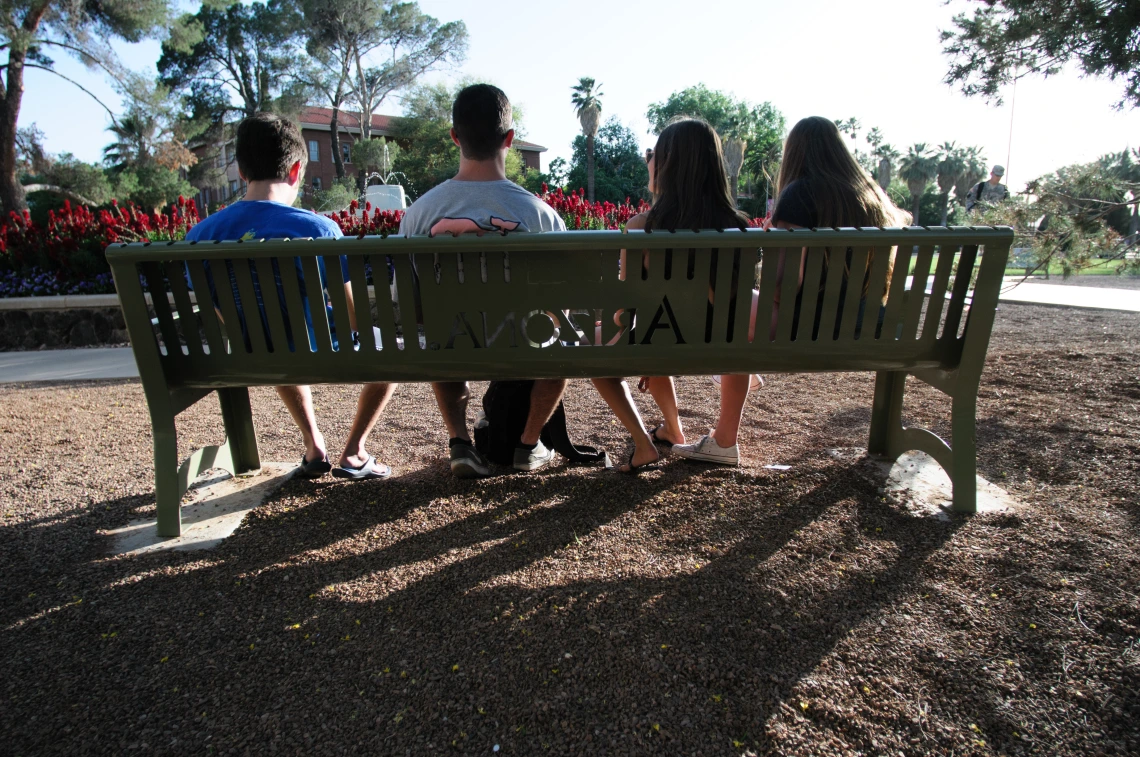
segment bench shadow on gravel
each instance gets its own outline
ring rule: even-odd
[[[12,702],[4,719],[15,744],[43,744],[46,711],[56,713],[51,725],[106,745],[165,744],[175,735],[180,748],[203,748],[207,734],[219,746],[333,747],[315,738],[313,723],[358,721],[351,738],[402,749],[416,739],[482,752],[492,742],[518,753],[535,753],[548,741],[585,746],[615,738],[636,749],[650,750],[662,735],[677,748],[698,748],[710,732],[728,728],[750,743],[765,746],[764,723],[852,629],[873,619],[920,580],[925,562],[966,520],[918,520],[881,499],[876,478],[863,462],[826,464],[826,480],[801,494],[763,474],[727,506],[740,514],[735,541],[696,569],[662,576],[575,577],[573,549],[587,550],[598,530],[651,501],[654,496],[697,474],[710,482],[729,474],[674,461],[660,477],[625,480],[560,468],[538,476],[505,476],[472,486],[456,483],[434,465],[374,485],[288,483],[275,499],[299,496],[308,502],[294,510],[263,508],[214,552],[139,557],[127,562],[134,577],[89,588],[87,608],[71,607],[7,633],[45,637],[10,667],[10,682],[35,693]],[[791,541],[839,507],[843,550],[868,537],[893,542],[896,558],[858,571],[829,588],[758,581],[751,573],[793,549]],[[374,550],[326,550],[378,526],[406,519],[429,500],[444,508],[449,497],[481,497],[486,507],[423,532],[410,523],[406,537]],[[59,705],[70,698],[67,673],[44,679],[42,670],[101,664],[108,691],[129,692],[129,697],[91,698],[81,717]],[[648,727],[665,695],[681,698],[691,716],[654,734]],[[554,561],[562,578],[541,574],[535,587],[527,586],[532,567]],[[685,513],[708,530],[717,512]],[[714,695],[732,703],[732,712],[708,705]],[[289,518],[303,518],[307,528],[279,528]],[[178,573],[164,567],[189,563],[201,565]],[[798,469],[819,461],[802,458],[792,463]],[[317,561],[304,554],[324,549]]]

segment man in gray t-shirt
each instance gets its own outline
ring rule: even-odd
[[[407,210],[399,226],[401,236],[450,234],[565,231],[565,224],[550,206],[505,177],[505,160],[514,138],[511,106],[504,92],[490,85],[480,84],[462,89],[453,105],[452,139],[460,149],[460,166],[456,177],[428,191]],[[472,446],[466,416],[470,393],[466,382],[439,382],[431,384],[449,434],[450,463],[453,473],[462,478],[486,476],[490,471],[487,460]],[[540,442],[541,430],[556,409],[567,384],[565,379],[536,380],[532,389],[527,423],[515,449],[513,468],[517,470],[535,470],[551,461],[555,453]]]
[[[408,209],[401,223],[400,232],[403,236],[453,234],[495,232],[533,232],[566,231],[565,226],[560,216],[547,204],[520,186],[505,178],[488,180],[466,180],[456,177],[439,185],[428,192]],[[463,172],[461,159],[460,177]]]

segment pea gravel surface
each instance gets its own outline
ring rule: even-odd
[[[873,380],[870,374],[773,375],[746,407],[740,469],[716,468],[667,455],[659,468],[634,479],[597,468],[557,464],[538,472],[462,482],[449,476],[445,437],[428,386],[402,385],[372,438],[370,450],[396,471],[387,482],[289,481],[214,550],[111,558],[106,531],[154,513],[149,422],[140,385],[134,381],[6,386],[0,412],[0,666],[0,753],[8,755],[431,755],[1071,755],[1140,753],[1140,431],[1140,315],[1002,305],[978,402],[979,472],[1019,500],[1013,512],[944,519],[919,515],[881,493],[882,477],[864,458]],[[624,457],[628,440],[586,382],[572,382],[567,401],[572,436]],[[263,460],[293,461],[300,453],[298,434],[271,389],[251,392]],[[317,412],[334,455],[347,434],[356,388],[317,387]],[[716,388],[705,378],[678,381],[688,434],[703,434],[717,412]],[[184,452],[222,438],[216,403],[204,400],[179,419]],[[935,391],[912,385],[906,417],[944,434],[949,430],[949,402]],[[660,418],[642,395],[647,425]]]

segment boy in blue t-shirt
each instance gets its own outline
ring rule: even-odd
[[[330,219],[293,206],[303,181],[306,148],[300,133],[294,124],[275,115],[260,113],[242,120],[237,129],[235,150],[239,173],[248,184],[245,198],[199,222],[186,234],[187,241],[220,241],[267,238],[337,238],[342,236],[339,226]],[[351,479],[387,478],[392,472],[389,467],[376,461],[366,450],[365,442],[397,385],[388,383],[371,383],[363,386],[348,441],[335,469],[330,462],[324,439],[314,416],[311,391],[308,386],[283,386],[275,388],[302,434],[305,450],[298,475],[311,478],[320,477],[331,470],[334,476]],[[309,298],[302,288],[310,344],[314,342]],[[351,287],[346,284],[349,317],[355,316]],[[255,279],[259,310],[264,310],[260,299],[260,282]],[[348,279],[346,259],[340,257],[345,283]],[[325,274],[323,258],[317,260],[323,282]],[[315,293],[314,300],[324,304],[324,293]],[[335,326],[330,317],[330,328],[336,346]],[[308,344],[290,345],[290,349],[303,349]],[[216,285],[215,276],[209,273],[212,288]],[[229,265],[241,265],[246,261],[229,261]],[[243,331],[252,325],[246,321]]]

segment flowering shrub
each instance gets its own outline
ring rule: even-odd
[[[200,220],[195,201],[179,197],[178,201],[163,211],[145,212],[133,205],[121,206],[114,200],[109,208],[96,210],[66,202],[61,210],[50,212],[46,224],[34,223],[26,210],[23,214],[11,213],[7,221],[0,224],[0,297],[34,296],[115,292],[104,252],[108,245],[121,242],[178,241]],[[621,229],[630,218],[649,209],[649,205],[641,200],[636,206],[627,201],[619,205],[608,202],[588,202],[582,189],[568,193],[558,188],[551,191],[544,185],[538,197],[553,207],[570,230]],[[365,202],[362,213],[358,202],[353,201],[347,210],[326,215],[338,224],[346,236],[386,236],[397,233],[404,211],[378,209]],[[753,226],[762,225],[763,219],[753,219]]]
[[[357,215],[361,205],[354,199],[346,210],[326,215],[336,222],[345,236],[351,236],[362,237],[372,235],[377,235],[384,237],[397,232],[404,214],[403,210],[382,210],[373,207],[369,201],[364,204],[364,212]]]
[[[46,224],[34,223],[26,210],[23,214],[11,213],[6,223],[0,224],[0,296],[19,296],[114,292],[114,287],[104,253],[107,245],[123,242],[180,240],[199,219],[195,202],[181,197],[164,212],[145,212],[132,205],[123,207],[112,201],[111,208],[94,211],[84,206],[73,206],[67,201],[59,211],[50,211]]]
[[[554,208],[562,218],[568,230],[591,230],[618,229],[624,226],[629,219],[638,214],[649,210],[650,205],[641,199],[636,207],[627,200],[619,206],[609,202],[591,202],[585,199],[585,190],[581,189],[566,194],[560,187],[552,191],[544,184],[538,197]]]
[[[551,192],[544,183],[539,197],[553,207],[563,219],[568,230],[587,230],[620,229],[634,216],[649,210],[651,206],[641,199],[635,207],[628,199],[620,205],[607,202],[591,202],[585,199],[585,189],[579,189],[568,194],[558,187]],[[752,218],[748,226],[755,228],[763,227],[765,218]]]

